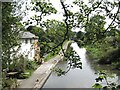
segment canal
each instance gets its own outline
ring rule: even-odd
[[[78,48],[80,47],[76,44],[78,43],[72,43],[71,46],[77,53],[80,57],[82,62],[82,69],[76,69],[78,68],[72,69],[66,74],[62,76],[57,76],[55,72],[52,72],[48,79],[44,85],[43,88],[91,88],[94,83],[95,85],[95,80],[97,77],[98,76],[94,73],[96,72],[95,67],[92,66],[90,60],[89,61],[86,57],[86,52],[85,48]],[[109,80],[110,81],[117,83],[120,83],[120,73],[118,74],[110,72],[111,73],[116,77],[112,79],[110,77]],[[67,67],[67,62],[63,61],[62,61],[55,67],[61,67],[62,69],[66,69]],[[105,85],[105,84],[104,80],[103,82],[100,83],[104,85]],[[99,67],[98,65],[97,67]]]

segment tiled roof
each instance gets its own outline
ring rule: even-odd
[[[20,38],[33,38],[38,39],[39,37],[34,35],[34,34],[31,33],[27,31],[25,32],[20,32]]]

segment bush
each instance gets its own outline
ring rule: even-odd
[[[15,57],[13,60],[12,65],[11,63],[9,72],[14,71],[19,72],[17,73],[21,73],[24,72],[25,68],[25,57],[24,59],[23,55],[18,56],[20,57]]]
[[[29,69],[32,70],[30,69],[35,70],[37,67],[37,63],[34,61],[28,61],[27,59],[26,64],[26,69]]]
[[[17,78],[22,79],[28,78],[35,69],[37,69],[38,64],[36,63],[38,62],[33,61],[29,61],[28,59],[23,57],[23,55],[18,56],[20,57],[14,57],[13,60],[12,64],[10,66],[10,70],[7,72],[18,72]],[[26,74],[26,73],[27,70],[27,73],[30,73],[28,74]],[[6,75],[7,75],[7,74],[6,73]]]
[[[119,55],[120,49],[115,49],[117,50],[114,50],[110,52],[108,52],[105,56],[100,59],[99,63],[102,64],[108,64],[115,63],[120,61],[120,56]]]
[[[3,75],[2,79],[3,83],[2,81],[2,86],[3,90],[10,90],[10,88],[12,88],[13,86],[13,88],[17,86],[17,82],[16,78],[23,79],[28,78],[32,73],[38,66],[38,64],[34,61],[30,61],[26,58],[23,57],[23,55],[18,56],[20,57],[14,57],[12,63],[10,65],[10,69],[9,70],[5,69],[5,71],[1,74],[3,74],[2,77]],[[12,80],[12,78],[8,78],[7,75],[8,72],[18,72],[17,76],[15,79],[14,76]]]
[[[2,72],[2,90],[10,90],[10,89],[13,85],[13,83],[15,88],[17,85],[17,80],[16,79],[8,78],[6,76],[5,72]]]
[[[11,71],[15,71],[19,73],[24,73],[26,69],[31,69],[35,70],[37,65],[38,64],[34,61],[30,61],[26,58],[24,58],[21,54],[21,56],[14,58],[13,62],[10,66],[10,68],[9,73]]]
[[[28,78],[32,73],[36,68],[37,70],[38,64],[34,61],[30,61],[26,60],[25,64],[25,68],[24,72],[19,73],[18,77],[16,78],[23,79]]]

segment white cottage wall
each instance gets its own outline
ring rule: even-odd
[[[34,60],[35,52],[34,45],[34,41],[36,40],[32,39],[23,39],[21,40],[21,44],[20,51],[19,52],[24,56],[25,56],[30,60]],[[26,42],[26,40],[27,40],[27,41]]]

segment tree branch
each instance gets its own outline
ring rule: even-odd
[[[91,9],[86,15],[87,15],[87,24],[89,19],[89,15],[93,10],[94,12],[96,8],[97,9],[101,4],[103,0],[101,0],[97,5],[95,8],[94,6],[92,11]]]
[[[118,5],[119,3],[118,8],[118,9],[115,15],[114,16],[113,20],[112,21],[103,33],[103,34],[106,33],[115,20],[119,12],[120,8],[120,1],[119,1]]]
[[[61,0],[60,1],[60,2],[64,11],[65,15],[65,18],[66,16],[64,23],[65,21],[66,27],[66,31],[64,35],[64,39],[56,46],[51,49],[51,50],[46,53],[48,53],[52,51],[60,46],[62,46],[64,42],[67,38],[67,36],[69,29],[69,25],[67,21],[68,19],[68,13],[65,6],[63,1]]]
[[[100,32],[104,34],[105,34],[113,23],[114,21],[115,23],[115,20],[119,12],[120,8],[120,0],[118,4],[118,9],[115,15],[114,16],[113,20],[112,21],[109,25],[105,30],[104,32]],[[93,44],[98,41],[99,41],[98,37],[92,44]]]

